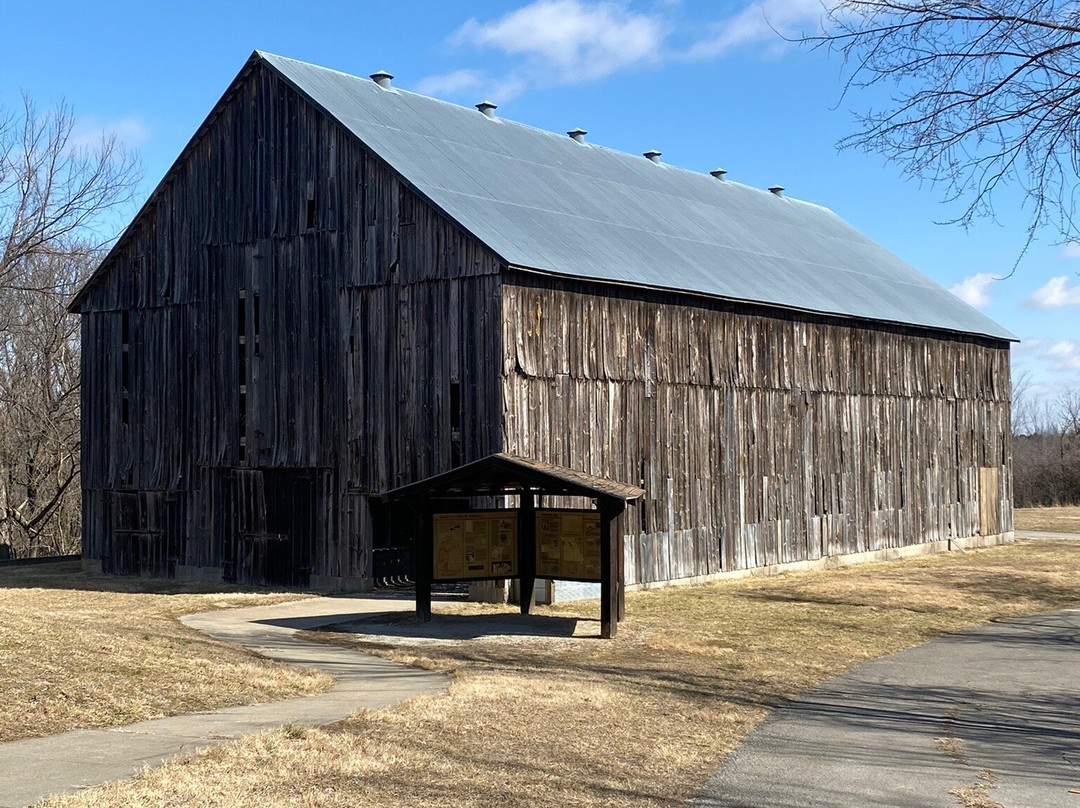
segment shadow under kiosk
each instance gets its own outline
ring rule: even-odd
[[[624,613],[623,545],[625,508],[645,495],[640,488],[506,453],[497,453],[455,469],[385,493],[385,501],[405,505],[412,515],[416,550],[416,609],[420,621],[430,621],[432,581],[449,582],[518,579],[522,614],[531,613],[536,578],[594,582],[601,584],[601,637],[613,638]],[[518,496],[519,507],[443,513],[438,501],[496,497]],[[593,499],[594,509],[537,508],[538,496],[563,496]]]

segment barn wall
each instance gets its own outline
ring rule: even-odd
[[[674,305],[664,296],[630,292],[601,295],[578,284],[520,277],[504,286],[503,390],[507,450],[601,476],[644,485],[648,499],[628,512],[627,583],[645,583],[1012,530],[1008,345],[894,328],[867,328],[722,304]]]
[[[115,250],[105,271],[81,302],[83,341],[84,554],[113,571],[302,584],[363,586],[370,578],[372,531],[369,496],[496,450],[502,409],[498,401],[499,262],[402,184],[387,168],[264,66],[258,64],[241,77]],[[296,501],[295,519],[273,509],[282,500]],[[285,563],[302,570],[281,581]]]
[[[105,272],[82,300],[84,553],[114,571],[266,581],[286,574],[287,583],[362,586],[370,582],[372,547],[377,541],[370,496],[503,449],[646,487],[649,499],[628,514],[627,580],[649,582],[1012,530],[1007,344],[896,328],[864,328],[716,302],[677,305],[660,293],[601,293],[598,286],[518,274],[506,285],[497,259],[424,202],[374,157],[261,64],[242,76],[117,247]]]

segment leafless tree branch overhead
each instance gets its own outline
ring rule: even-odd
[[[1042,228],[1051,228],[1064,240],[1080,239],[1076,216],[1076,188],[1080,167],[1080,5],[1051,0],[846,0],[828,7],[822,33],[802,38],[804,43],[841,54],[848,68],[844,97],[885,97],[885,101],[857,112],[858,131],[841,141],[841,147],[877,152],[900,165],[907,174],[943,187],[946,200],[962,205],[953,222],[967,225],[980,216],[994,218],[996,193],[1007,185],[1021,189],[1028,214],[1028,243]]]

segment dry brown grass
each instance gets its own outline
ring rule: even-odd
[[[996,788],[997,776],[988,771],[982,771],[978,773],[976,782],[970,784],[964,787],[949,791],[963,808],[1006,808],[1001,804],[992,798],[992,791]]]
[[[1080,506],[1069,506],[1067,507],[1052,507],[1017,509],[1014,513],[1015,529],[1022,530],[1069,533],[1080,534]]]
[[[480,639],[433,646],[407,641],[384,645],[359,644],[362,649],[457,673],[447,694],[416,699],[391,709],[360,715],[334,728],[266,732],[125,781],[50,802],[49,806],[158,806],[162,805],[267,806],[655,806],[684,804],[734,745],[774,705],[857,663],[990,619],[1062,607],[1080,602],[1080,543],[1030,543],[831,571],[630,594],[627,619],[616,642],[570,638],[533,639],[515,642]],[[571,604],[545,613],[595,618],[594,608]],[[497,607],[469,606],[456,611],[480,615]],[[337,643],[358,644],[355,636],[333,635]]]
[[[215,641],[178,623],[181,614],[218,608],[267,604],[295,599],[301,595],[233,591],[109,576],[83,576],[76,561],[35,566],[0,568],[0,742],[47,735],[79,727],[115,726],[144,719],[278,699],[319,690],[331,684],[328,676],[270,662],[233,645]]]

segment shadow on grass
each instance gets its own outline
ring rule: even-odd
[[[429,656],[451,667],[466,664],[474,671],[505,671],[536,678],[538,687],[554,678],[570,686],[604,682],[643,704],[672,704],[671,697],[701,710],[723,710],[722,703],[758,709],[781,707],[767,722],[796,722],[782,754],[808,760],[821,759],[863,767],[907,767],[965,775],[983,766],[1029,780],[1062,782],[1080,774],[1080,730],[1076,723],[1077,683],[1071,672],[1079,645],[1077,612],[1070,610],[1016,618],[941,637],[934,643],[880,659],[828,680],[791,700],[786,693],[800,689],[792,680],[768,675],[759,665],[741,665],[738,660],[712,664],[664,654],[632,644],[592,644],[566,654],[567,645],[499,647],[491,643],[453,645],[430,653],[417,646],[405,646],[409,652]],[[987,664],[1016,644],[1041,648],[1039,667],[1028,685],[1017,687],[1014,669]],[[835,782],[837,804],[888,805],[847,790],[847,782]],[[958,739],[966,759],[952,759],[936,740],[944,736]],[[356,648],[389,652],[403,647],[391,642],[353,642]],[[490,764],[508,770],[530,762],[493,758]],[[620,796],[641,798],[661,796],[637,790]],[[467,754],[461,749],[448,748],[443,752],[451,758]],[[1027,659],[1023,651],[1009,656],[1014,661]],[[605,784],[591,784],[601,793]],[[730,808],[744,803],[722,802]],[[971,664],[984,673],[972,673]]]
[[[710,708],[720,701],[746,707],[772,709],[789,703],[796,693],[814,685],[821,673],[777,662],[775,672],[768,663],[734,654],[720,658],[655,648],[639,642],[564,644],[495,643],[408,643],[408,639],[485,639],[500,635],[584,639],[581,625],[598,634],[598,621],[574,617],[498,615],[438,616],[431,624],[418,624],[412,615],[397,615],[323,626],[319,633],[332,641],[377,654],[391,656],[402,651],[426,657],[445,669],[465,667],[493,672],[506,671],[542,679],[552,676],[578,682],[615,683],[644,697],[672,697]],[[991,646],[1001,648],[1080,650],[1075,609],[1012,618],[939,636],[936,643],[954,646],[959,654],[964,646]],[[902,688],[896,692],[898,700],[913,699],[915,691],[905,694]],[[963,698],[966,691],[958,687],[949,698]]]
[[[1037,579],[1038,569],[1024,574],[989,568],[980,568],[976,570],[952,570],[945,568],[934,571],[935,579],[925,581],[906,579],[891,581],[885,577],[877,582],[882,585],[895,585],[901,593],[906,585],[932,584],[944,595],[952,594],[963,597],[976,597],[993,601],[1012,601],[1019,598],[1032,597],[1048,603],[1075,601],[1080,604],[1080,589],[1073,585]],[[882,606],[880,587],[863,591],[854,585],[843,591],[819,591],[811,584],[804,586],[765,586],[740,592],[737,597],[749,600],[840,606],[877,608]],[[909,611],[932,613],[952,611],[955,607],[948,603],[919,602],[914,598],[908,605],[889,608],[904,608]]]
[[[437,668],[447,670],[468,669],[474,672],[508,672],[535,678],[538,683],[547,683],[553,678],[584,684],[612,685],[646,697],[661,696],[674,697],[707,706],[721,701],[756,708],[772,708],[787,702],[787,685],[749,672],[739,663],[715,664],[618,641],[588,642],[599,637],[599,620],[564,617],[525,617],[530,623],[521,630],[531,633],[512,634],[506,631],[508,621],[491,620],[486,616],[455,616],[440,628],[424,630],[434,639],[471,639],[469,632],[480,641],[479,645],[461,642],[400,644],[396,639],[419,639],[417,634],[394,634],[386,621],[329,625],[310,630],[309,637],[390,658],[401,652],[432,661]],[[581,640],[570,645],[516,643],[517,638],[546,638]],[[497,635],[510,641],[505,643],[488,641]]]

